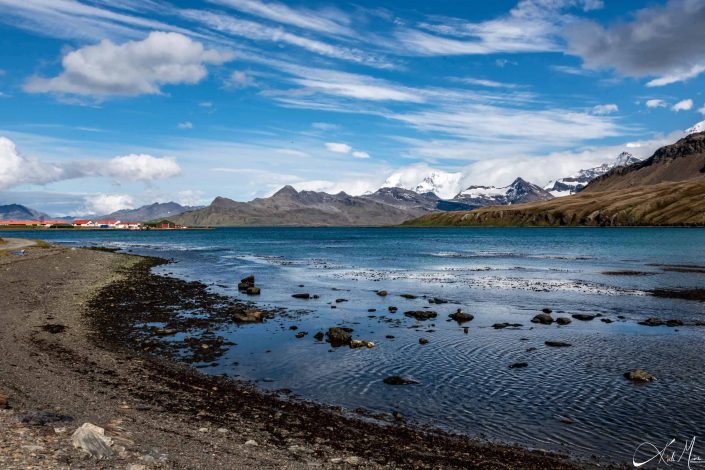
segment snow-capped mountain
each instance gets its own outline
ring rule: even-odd
[[[469,205],[479,207],[494,205],[504,205],[517,204],[551,199],[554,197],[550,193],[539,186],[528,182],[518,177],[515,181],[508,186],[503,187],[485,186],[471,186],[466,189],[455,196],[453,200]]]
[[[593,168],[581,170],[576,174],[550,182],[543,188],[556,197],[566,196],[578,192],[594,179],[606,173],[614,168],[630,165],[642,161],[627,152],[622,152],[613,160]]]
[[[425,166],[418,166],[404,169],[396,172],[389,176],[383,184],[381,188],[390,187],[397,187],[413,191],[420,194],[429,193],[433,193],[443,199],[449,199],[456,195],[461,188],[460,184],[463,177],[462,173],[452,173],[439,170],[435,170]]]
[[[705,132],[705,120],[702,121],[697,123],[693,126],[684,131],[686,135],[689,135],[694,133]]]

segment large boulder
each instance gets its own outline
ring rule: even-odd
[[[437,317],[437,312],[429,310],[421,310],[417,311],[407,311],[403,314],[408,317],[412,317],[420,321],[429,320]]]
[[[474,320],[474,316],[468,313],[464,312],[460,309],[457,309],[457,311],[449,315],[450,318],[460,324]]]
[[[350,345],[352,338],[352,329],[348,328],[337,327],[329,328],[326,334],[327,340],[331,345],[335,347],[347,345]]]

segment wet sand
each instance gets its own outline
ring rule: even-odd
[[[93,250],[33,247],[24,256],[8,255],[0,258],[0,395],[7,395],[12,410],[0,411],[0,464],[5,468],[127,468],[133,464],[149,468],[338,468],[357,466],[365,468],[580,468],[584,465],[548,453],[483,442],[432,430],[407,426],[401,421],[372,420],[331,408],[287,398],[286,393],[264,393],[249,385],[222,377],[207,376],[173,359],[175,352],[160,346],[157,335],[151,342],[133,332],[134,321],[182,307],[198,307],[211,312],[210,321],[228,321],[223,312],[246,307],[209,294],[204,285],[151,274],[149,269],[157,260]],[[70,434],[85,422],[99,425],[124,448],[111,459],[95,463],[71,447]],[[37,427],[20,421],[26,413],[47,410],[73,419],[69,422],[59,422]],[[122,304],[133,305],[136,298],[145,306],[128,319],[118,313]],[[35,436],[39,446],[26,445],[27,436]],[[149,305],[169,305],[168,309],[153,310]]]

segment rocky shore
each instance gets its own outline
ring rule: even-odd
[[[93,250],[52,247],[28,249],[23,256],[0,256],[0,409],[0,430],[0,467],[5,468],[249,468],[511,468],[580,468],[580,464],[560,456],[409,426],[399,417],[362,417],[348,412],[290,398],[286,390],[266,394],[250,385],[218,376],[207,376],[188,366],[188,362],[215,360],[226,343],[203,326],[254,319],[259,322],[278,312],[251,313],[255,306],[210,293],[204,285],[152,274],[150,267],[165,261]],[[206,332],[174,343],[167,338],[194,330]],[[199,312],[195,315],[183,316],[182,311]]]

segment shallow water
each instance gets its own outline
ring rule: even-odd
[[[383,412],[399,411],[411,421],[491,439],[620,461],[630,460],[637,445],[647,440],[663,446],[673,437],[681,443],[705,430],[705,413],[701,412],[705,327],[688,326],[676,328],[639,326],[636,322],[650,316],[694,322],[705,319],[705,303],[651,297],[648,290],[661,287],[704,287],[705,274],[668,272],[656,265],[705,264],[705,229],[475,229],[323,228],[241,228],[204,231],[142,232],[55,231],[13,232],[14,236],[36,237],[68,244],[114,246],[137,253],[173,258],[176,262],[157,271],[204,282],[219,292],[238,297],[237,280],[254,273],[262,290],[258,303],[289,309],[286,315],[261,325],[235,326],[222,333],[236,343],[217,363],[201,370],[253,380],[266,389],[290,388],[297,396],[354,409],[360,407]],[[333,348],[313,340],[313,333],[338,325],[354,328],[354,337],[374,341],[375,349]],[[576,321],[566,326],[530,324],[530,319],[544,307],[554,309],[554,317],[582,313],[601,313],[615,323]],[[623,372],[641,366],[659,378],[653,383],[638,386],[623,379]],[[475,315],[467,333],[446,315],[459,308]],[[421,382],[417,385],[391,387],[381,382],[387,375],[408,375]],[[420,323],[402,313],[426,307],[438,312],[438,318]],[[430,306],[427,299],[403,300],[401,293],[444,298],[448,304]],[[305,301],[290,298],[295,291],[320,295],[320,299]],[[602,273],[627,270],[647,272],[651,275],[617,276]],[[522,328],[495,330],[491,325],[502,322],[521,323]],[[548,348],[545,340],[568,341],[569,348]],[[528,362],[526,369],[507,368],[514,362]],[[350,299],[331,310],[336,298]],[[301,340],[294,337],[298,330],[310,333]],[[374,294],[377,289],[390,291],[386,298]],[[395,315],[386,310],[392,304],[400,309]],[[430,341],[420,346],[419,337]]]

